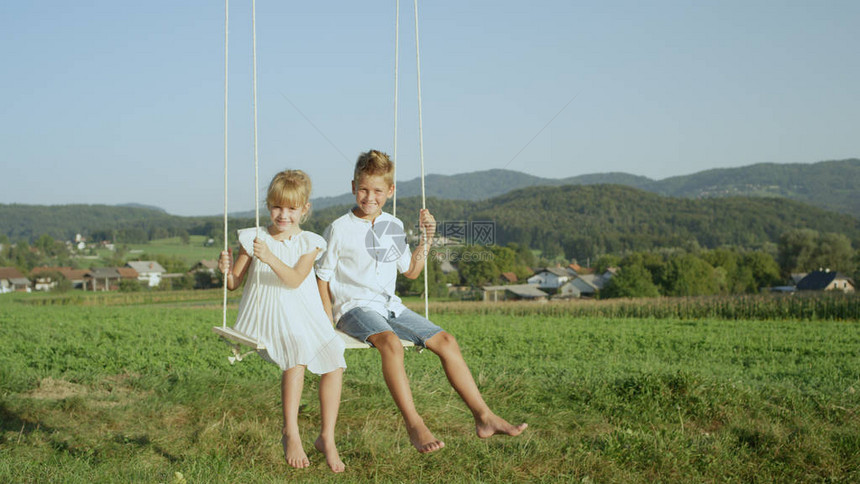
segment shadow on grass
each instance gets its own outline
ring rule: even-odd
[[[20,435],[28,435],[38,430],[42,430],[49,433],[54,432],[53,428],[42,425],[40,421],[23,416],[10,407],[6,401],[0,401],[0,434],[7,432],[16,432]]]

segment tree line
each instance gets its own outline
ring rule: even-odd
[[[496,281],[502,272],[513,272],[522,278],[532,268],[570,261],[589,262],[613,257],[627,275],[617,283],[628,282],[641,291],[654,293],[644,277],[646,273],[659,294],[747,292],[773,282],[773,265],[763,262],[769,257],[776,266],[778,277],[785,281],[791,272],[807,272],[821,267],[857,275],[860,226],[858,219],[784,199],[739,197],[702,199],[669,198],[618,185],[531,187],[483,201],[468,201],[428,199],[427,204],[440,223],[437,235],[447,238],[456,236],[449,230],[460,222],[489,222],[493,229],[492,240],[463,248],[449,248],[439,255],[459,268],[457,274],[431,278],[439,294],[447,283],[477,286]],[[46,207],[22,206],[4,213],[28,214],[43,227],[52,227],[63,234],[61,239],[48,232],[17,238],[0,234],[0,265],[13,265],[26,271],[37,265],[75,265],[63,242],[80,230],[92,241],[112,241],[117,248],[117,266],[125,256],[121,245],[177,236],[206,235],[220,245],[223,235],[222,221],[215,217],[177,217],[155,210],[131,207],[77,206],[62,210]],[[303,228],[318,233],[351,207],[344,205],[315,211]],[[398,214],[408,231],[417,232],[418,197],[398,199]],[[229,244],[235,245],[235,229],[254,225],[253,219],[230,220]],[[715,285],[699,289],[689,284],[673,285],[669,280],[713,279]],[[413,283],[401,282],[402,289],[414,293]],[[160,261],[168,270],[173,261]]]
[[[860,275],[860,251],[854,249],[845,235],[829,233],[822,234],[808,229],[794,229],[782,235],[774,253],[759,249],[744,249],[736,247],[705,249],[697,246],[689,247],[662,248],[648,251],[634,251],[623,254],[607,254],[598,258],[593,269],[599,274],[610,268],[617,268],[616,274],[599,293],[600,298],[755,294],[774,286],[788,285],[792,274],[805,273],[824,268],[852,276],[857,280]],[[443,294],[442,286],[447,283],[478,287],[500,283],[502,272],[514,273],[520,282],[525,282],[535,264],[546,264],[551,262],[535,256],[528,248],[512,242],[509,246],[468,246],[436,250],[437,258],[432,265],[431,278],[431,295]],[[412,294],[420,293],[423,287],[423,280],[411,281],[399,280],[399,289]],[[457,273],[442,275],[439,260],[453,260],[457,268]]]

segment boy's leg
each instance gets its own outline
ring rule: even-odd
[[[305,366],[298,365],[283,372],[281,385],[284,426],[282,432],[282,443],[284,450],[285,459],[290,466],[296,468],[307,468],[310,464],[302,446],[298,423],[298,414],[303,386]]]
[[[386,331],[371,336],[367,339],[380,351],[383,376],[390,393],[402,415],[412,444],[420,453],[428,453],[441,449],[445,443],[436,438],[427,427],[415,407],[404,364],[404,353],[401,341],[393,331]]]
[[[423,317],[414,312],[406,309],[391,323],[403,338],[412,340],[438,355],[449,382],[465,403],[472,413],[475,420],[477,435],[481,438],[486,438],[496,434],[519,435],[528,425],[524,423],[515,426],[493,413],[484,400],[475,382],[462,354],[458,344],[454,337]],[[406,337],[409,332],[411,337]]]
[[[339,456],[335,443],[334,435],[341,397],[343,369],[340,368],[331,372],[323,374],[320,379],[319,394],[321,413],[321,427],[320,434],[313,445],[326,456],[327,465],[335,472],[344,472],[345,466]]]
[[[421,453],[433,452],[444,447],[444,443],[433,436],[416,410],[404,365],[404,356],[402,344],[385,318],[374,311],[356,308],[341,317],[337,324],[338,329],[362,341],[369,342],[380,352],[383,376],[390,393],[402,415],[412,444]]]

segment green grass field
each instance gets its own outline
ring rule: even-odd
[[[126,259],[131,260],[137,259],[141,254],[154,255],[162,255],[176,257],[182,259],[189,267],[203,259],[217,259],[221,246],[205,247],[204,242],[209,238],[204,236],[191,235],[188,244],[183,244],[179,237],[174,237],[155,240],[145,244],[129,244]],[[100,249],[95,252],[103,263],[109,260],[115,253],[106,249]]]
[[[851,482],[860,481],[860,324],[856,321],[674,319],[577,317],[548,314],[506,315],[494,310],[441,312],[434,319],[457,337],[487,402],[502,416],[531,425],[521,437],[477,440],[469,413],[448,384],[433,353],[407,352],[406,365],[419,410],[446,448],[428,456],[414,452],[379,372],[378,354],[373,350],[348,350],[338,438],[347,473],[335,477],[312,447],[319,418],[315,376],[308,374],[300,417],[312,468],[294,471],[284,464],[280,443],[279,369],[253,356],[233,367],[227,363],[228,348],[208,329],[222,320],[217,301],[180,303],[169,301],[127,305],[30,305],[24,295],[0,301],[0,482],[280,482],[286,479],[308,482]]]

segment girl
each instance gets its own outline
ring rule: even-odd
[[[226,274],[228,289],[235,290],[248,276],[248,282],[241,299],[235,329],[256,337],[267,347],[259,353],[263,358],[276,364],[283,370],[281,386],[284,422],[282,442],[287,463],[294,468],[304,468],[311,465],[301,443],[298,425],[298,415],[305,368],[321,376],[319,391],[321,414],[321,431],[314,445],[326,458],[327,463],[334,472],[342,472],[345,467],[335,446],[334,431],[339,407],[343,371],[346,366],[344,358],[344,343],[336,334],[323,307],[313,268],[314,261],[321,256],[326,246],[325,240],[317,234],[301,230],[300,223],[305,221],[309,213],[311,184],[309,177],[301,170],[287,170],[275,175],[269,186],[266,200],[272,223],[267,229],[252,228],[239,230],[240,252],[233,265],[232,250],[220,253],[219,269]]]

